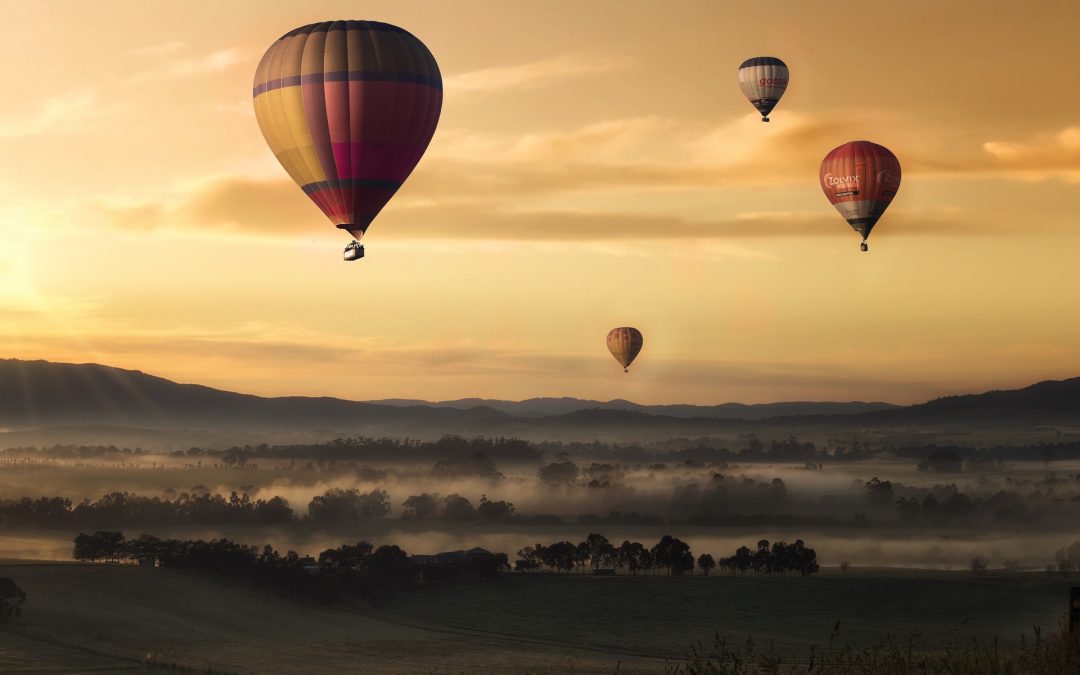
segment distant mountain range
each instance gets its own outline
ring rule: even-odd
[[[604,402],[566,398],[538,398],[519,402],[481,399],[431,402],[394,399],[368,402],[312,397],[259,397],[190,384],[180,384],[144,373],[94,364],[74,364],[0,359],[0,426],[10,431],[61,427],[241,431],[429,437],[452,433],[466,435],[517,435],[530,438],[619,439],[641,440],[741,433],[767,429],[853,429],[888,428],[927,431],[936,429],[1029,428],[1036,426],[1080,427],[1080,378],[1039,383],[1023,389],[942,398],[914,406],[856,402],[796,402],[748,405],[733,403],[711,406],[677,405],[642,405],[622,400]]]
[[[758,404],[729,403],[707,406],[686,404],[644,405],[621,399],[602,401],[564,397],[559,398],[543,397],[518,401],[472,398],[432,402],[415,399],[386,399],[369,401],[374,404],[402,407],[425,406],[464,410],[480,407],[486,407],[518,417],[543,417],[566,414],[586,410],[615,410],[667,416],[686,419],[698,417],[724,419],[758,420],[772,418],[811,415],[843,415],[886,410],[898,407],[892,404],[879,402],[785,402]]]

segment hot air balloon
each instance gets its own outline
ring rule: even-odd
[[[768,116],[785,92],[789,79],[789,72],[785,63],[776,57],[756,57],[744,61],[739,68],[737,80],[741,91],[762,116],[762,122],[769,122]]]
[[[628,368],[640,352],[643,345],[643,336],[638,329],[631,327],[619,327],[611,330],[607,335],[606,342],[609,350],[614,357],[624,368],[624,372],[628,372]]]
[[[901,170],[899,162],[893,153],[883,146],[867,141],[852,141],[836,148],[827,154],[820,167],[820,182],[825,195],[837,210],[862,237],[861,250],[868,251],[866,239],[897,193],[901,180]]]
[[[374,219],[414,169],[429,144],[438,121],[442,103],[442,79],[435,60],[426,46],[409,32],[390,24],[368,21],[337,21],[312,24],[288,32],[269,47],[256,69],[253,91],[255,114],[264,137],[284,169],[335,226],[350,233],[354,239],[345,250],[345,260],[363,258],[363,246],[358,243]]]

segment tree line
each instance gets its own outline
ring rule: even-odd
[[[406,552],[396,545],[375,546],[365,541],[324,550],[316,559],[290,551],[283,554],[266,544],[261,548],[224,539],[202,540],[162,539],[146,534],[130,540],[120,531],[98,531],[91,534],[81,533],[74,540],[73,559],[85,562],[137,563],[143,566],[190,570],[224,576],[231,579],[328,602],[350,597],[368,600],[379,599],[416,584],[423,565],[414,564]],[[442,565],[440,581],[494,579],[501,570],[509,569],[506,555],[474,549],[458,568],[448,570],[446,565]]]
[[[814,549],[806,547],[801,538],[790,544],[783,542],[770,543],[763,539],[758,542],[756,551],[742,546],[731,556],[715,560],[711,554],[703,553],[695,559],[689,545],[676,537],[665,535],[651,548],[641,543],[627,540],[616,546],[602,534],[590,533],[584,540],[576,544],[567,541],[527,546],[518,551],[514,566],[515,571],[526,573],[538,572],[570,573],[578,569],[582,574],[591,568],[594,574],[606,573],[612,574],[624,569],[628,575],[674,575],[693,574],[695,567],[706,576],[717,567],[726,569],[733,574],[784,575],[790,572],[806,576],[817,573],[820,569]]]
[[[77,504],[65,497],[49,497],[0,500],[0,530],[30,527],[56,528],[65,527],[117,527],[185,524],[212,525],[260,524],[267,525],[286,524],[301,520],[324,525],[386,517],[390,510],[390,498],[386,490],[376,489],[365,493],[355,489],[332,489],[313,498],[308,505],[308,514],[300,519],[285,498],[277,496],[266,499],[253,499],[246,493],[231,492],[228,496],[208,492],[201,486],[195,486],[190,493],[184,492],[172,499],[121,492],[109,493],[95,500],[86,499]]]
[[[321,443],[278,445],[256,445],[236,446],[225,449],[206,449],[197,447],[171,452],[171,456],[179,458],[224,458],[228,456],[233,463],[242,464],[256,458],[286,460],[292,459],[309,460],[350,460],[401,462],[442,460],[448,457],[469,456],[479,452],[497,461],[527,462],[540,460],[540,450],[528,441],[514,438],[489,438],[481,437],[467,438],[455,435],[447,435],[435,441],[411,439],[358,437],[337,439]]]

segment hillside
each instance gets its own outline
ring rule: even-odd
[[[748,432],[768,428],[781,430],[898,428],[919,430],[985,428],[1027,429],[1036,426],[1080,426],[1080,378],[1039,383],[1023,389],[947,397],[908,407],[877,403],[823,403],[801,402],[752,405],[728,404],[713,406],[671,405],[644,406],[621,400],[603,402],[575,399],[532,399],[520,402],[474,399],[435,403],[396,400],[361,402],[325,397],[262,397],[179,383],[139,372],[92,364],[70,364],[0,359],[0,426],[10,434],[24,430],[68,427],[84,429],[139,428],[150,434],[156,429],[308,434],[326,438],[340,434],[436,437],[447,434],[472,435],[515,435],[528,438],[616,438],[642,440]]]
[[[512,415],[526,417],[538,417],[560,415],[586,410],[619,410],[682,418],[702,417],[707,418],[753,420],[810,415],[835,415],[854,414],[891,409],[898,406],[881,402],[809,402],[803,401],[754,404],[730,403],[711,405],[674,404],[662,405],[644,405],[621,399],[602,401],[569,397],[554,398],[533,398],[520,401],[474,398],[431,402],[414,399],[389,399],[370,401],[375,404],[399,406],[414,406],[419,405],[463,409],[484,406]]]
[[[857,417],[867,424],[959,425],[1000,426],[1004,424],[1037,426],[1042,425],[1080,426],[1080,377],[1057,381],[1045,381],[1015,390],[996,390],[983,393],[943,397],[912,406],[862,414]]]
[[[437,624],[400,620],[383,612],[326,606],[290,599],[208,577],[173,570],[66,563],[0,563],[0,576],[12,577],[28,595],[22,618],[0,626],[0,672],[69,673],[135,671],[144,663],[174,665],[186,671],[225,673],[321,673],[514,672],[514,664],[528,659],[538,673],[564,672],[560,666],[571,665],[575,672],[610,672],[621,656],[621,672],[656,671],[658,660],[578,649],[557,642],[501,639]]]
[[[225,391],[194,384],[181,384],[140,372],[93,364],[68,364],[0,359],[0,425],[12,429],[63,426],[132,426],[150,428],[318,429],[374,433],[398,430],[407,433],[410,428],[442,425],[448,431],[468,432],[471,428],[495,424],[507,415],[486,407],[461,410],[423,406],[386,406],[325,397],[262,397]]]

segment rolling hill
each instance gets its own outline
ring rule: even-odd
[[[1080,426],[1080,378],[1043,382],[1021,389],[940,398],[921,404],[903,407],[880,403],[823,403],[801,402],[748,405],[734,403],[714,406],[670,405],[645,406],[622,400],[604,402],[567,398],[530,399],[522,402],[476,399],[432,403],[407,400],[361,402],[325,397],[263,397],[174,382],[137,371],[92,364],[74,364],[0,359],[0,426],[10,431],[67,427],[308,432],[429,437],[447,434],[575,438],[628,437],[638,439],[719,434],[765,428],[903,428],[907,429],[1028,428],[1035,426]]]

